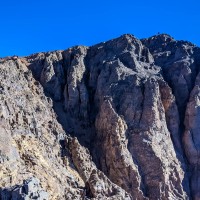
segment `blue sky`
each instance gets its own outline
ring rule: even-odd
[[[188,40],[200,46],[200,0],[145,0],[103,0],[99,1],[85,0],[84,1],[78,0],[36,0],[32,1],[18,0],[1,0],[0,5],[0,17],[1,21],[0,26],[0,57],[15,55],[22,56],[37,52],[64,49],[76,45],[91,45],[117,37],[125,33],[130,33],[139,38],[149,37],[156,34],[157,32],[170,34],[176,39]]]

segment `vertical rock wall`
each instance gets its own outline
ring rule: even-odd
[[[168,199],[172,200],[183,199],[200,199],[199,176],[199,116],[200,52],[199,48],[188,42],[174,40],[168,35],[164,34],[141,40],[127,34],[115,39],[89,47],[81,46],[73,47],[67,50],[36,54],[23,58],[9,58],[0,60],[0,91],[1,95],[0,110],[1,117],[0,136],[0,163],[2,180],[0,184],[2,191],[8,191],[9,196],[13,190],[13,185],[19,184],[31,177],[36,177],[40,183],[38,191],[43,191],[49,193],[43,198],[56,199],[158,199]],[[22,191],[16,195],[26,195]]]

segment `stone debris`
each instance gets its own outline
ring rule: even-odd
[[[18,185],[10,188],[6,188],[2,190],[1,191],[1,199],[4,200],[30,200],[34,199],[41,200],[48,200],[48,193],[41,189],[39,180],[33,177],[30,178],[24,181],[22,185]]]

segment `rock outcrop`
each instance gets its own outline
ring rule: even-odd
[[[21,185],[9,188],[6,188],[1,191],[1,198],[4,199],[30,199],[47,200],[48,198],[48,193],[43,190],[42,189],[40,186],[39,180],[33,177],[32,177],[27,180],[25,180],[23,181],[23,185]]]
[[[199,135],[200,79],[200,48],[186,41],[177,41],[170,36],[165,34],[158,35],[145,39],[139,40],[129,33],[118,38],[89,47],[83,46],[76,46],[63,51],[40,53],[20,58],[16,57],[0,58],[0,184],[1,192],[0,199],[95,199],[144,200],[168,199],[173,200],[200,199],[200,174],[199,159],[200,139]]]
[[[93,162],[88,150],[80,145],[77,139],[75,138],[69,143],[70,147],[74,164],[86,184],[86,190],[91,193],[90,194],[93,198],[100,199],[106,198],[107,199],[114,199],[118,200],[119,199],[130,200],[131,196],[118,186],[114,184],[99,170],[97,168]]]
[[[64,139],[66,134],[56,119],[56,115],[52,108],[52,102],[50,98],[45,96],[42,87],[39,82],[33,79],[31,71],[27,67],[26,59],[19,59],[15,60],[5,60],[0,63],[0,85],[1,89],[0,114],[0,179],[0,188],[10,188],[16,185],[21,185],[25,179],[26,180],[34,176],[39,180],[42,188],[49,193],[49,199],[64,199],[67,193],[71,193],[78,198],[82,191],[81,187],[84,187],[84,184],[78,173],[74,167],[64,165],[61,155],[61,148],[59,141]]]

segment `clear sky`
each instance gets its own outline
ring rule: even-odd
[[[176,39],[188,40],[200,46],[200,0],[111,0],[98,0],[100,1],[90,0],[17,0],[0,0],[0,57],[12,55],[17,55],[22,56],[37,52],[64,49],[76,45],[91,45],[117,37],[125,33],[130,33],[139,38],[149,37],[158,33],[168,33]]]

